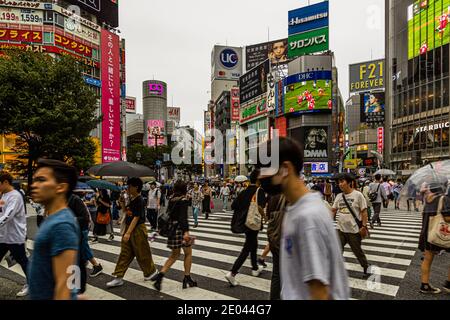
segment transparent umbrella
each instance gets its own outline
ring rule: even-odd
[[[416,199],[418,194],[425,194],[429,192],[442,194],[447,193],[448,182],[450,181],[450,160],[444,160],[446,161],[441,161],[430,164],[423,167],[414,172],[405,184],[401,192],[400,197],[401,200]]]

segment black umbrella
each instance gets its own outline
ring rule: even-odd
[[[123,177],[146,177],[155,176],[154,171],[147,167],[140,165],[128,162],[119,161],[117,162],[107,163],[105,164],[97,165],[89,169],[87,172],[96,176]]]

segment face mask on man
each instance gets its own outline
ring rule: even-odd
[[[271,196],[275,196],[280,194],[283,192],[281,184],[276,184],[276,185],[272,183],[272,177],[268,177],[270,178],[261,179],[260,182],[261,183],[261,187],[267,194]]]

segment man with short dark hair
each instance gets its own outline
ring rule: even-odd
[[[34,202],[42,204],[46,208],[47,217],[41,225],[35,239],[29,270],[29,281],[30,299],[35,300],[63,300],[76,299],[79,288],[68,279],[74,274],[75,278],[80,275],[77,263],[77,258],[80,242],[80,232],[78,224],[73,213],[68,207],[68,200],[76,186],[77,180],[77,172],[74,168],[61,161],[46,159],[38,160],[38,167],[33,177],[32,190],[31,195]]]
[[[380,174],[376,174],[378,175],[375,175],[375,182],[371,183],[369,186],[369,194],[374,193],[378,194],[376,200],[372,202],[374,213],[372,220],[370,224],[372,228],[376,221],[380,227],[381,226],[381,222],[380,215],[382,202],[384,202],[387,198],[386,192],[384,187],[382,185],[382,180],[381,182],[382,177]]]
[[[260,179],[262,188],[270,195],[283,193],[289,204],[283,219],[280,249],[280,272],[282,284],[281,299],[286,300],[349,300],[350,293],[348,279],[330,212],[326,207],[320,195],[310,192],[300,178],[300,174],[303,169],[303,154],[302,149],[294,140],[284,138],[277,140],[269,141],[263,150],[268,150],[272,162],[261,169]],[[277,154],[272,154],[272,144],[278,142]],[[276,167],[274,157],[280,158]]]
[[[126,207],[123,199],[119,200],[122,209],[126,214],[125,220],[126,226],[122,237],[120,254],[113,275],[116,278],[106,284],[108,288],[122,286],[124,283],[123,278],[135,256],[140,267],[144,274],[144,280],[149,281],[157,274],[157,270],[152,258],[151,251],[148,240],[148,232],[145,223],[145,202],[141,195],[143,184],[142,180],[138,178],[132,178],[128,180],[128,191],[130,198],[130,202]]]
[[[2,209],[0,212],[0,263],[9,250],[11,255],[20,265],[26,277],[27,274],[28,259],[26,255],[26,235],[27,231],[25,205],[22,195],[19,191],[15,190],[12,184],[13,180],[12,176],[8,173],[4,171],[0,171],[0,208]],[[27,283],[17,295],[19,298],[28,295],[28,287]]]

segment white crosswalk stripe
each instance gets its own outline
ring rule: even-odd
[[[88,278],[87,295],[92,299],[106,299],[110,300],[133,299],[137,291],[141,299],[165,298],[189,300],[194,299],[202,300],[211,299],[231,300],[240,299],[269,299],[272,265],[270,255],[267,263],[267,267],[260,277],[252,277],[250,259],[246,261],[237,278],[241,286],[230,288],[224,276],[231,268],[242,248],[245,236],[232,234],[230,230],[231,213],[212,213],[210,220],[204,220],[203,216],[199,218],[199,227],[190,231],[197,239],[193,251],[192,277],[199,282],[199,287],[183,290],[180,282],[184,273],[182,257],[173,266],[164,279],[162,292],[158,293],[153,288],[151,282],[144,282],[142,272],[135,261],[130,267],[124,278],[125,282],[124,290],[106,289],[106,282],[110,281],[120,252],[120,243],[121,239],[118,228],[114,228],[116,235],[113,243],[101,238],[100,243],[91,245],[95,255],[104,268],[104,274],[94,279]],[[376,274],[367,280],[363,278],[362,268],[350,249],[346,247],[343,253],[352,291],[352,299],[393,299],[396,295],[400,284],[415,254],[421,226],[421,217],[418,213],[391,212],[382,214],[382,226],[371,230],[371,238],[363,241],[363,247],[370,264],[376,267]],[[151,244],[153,260],[160,270],[170,253],[164,238],[158,238]],[[259,243],[258,255],[261,253],[268,239],[264,230],[258,237]],[[10,270],[23,276],[20,267],[16,265]],[[32,250],[34,241],[28,240],[28,247]],[[4,262],[0,266],[0,270],[7,267]],[[190,218],[191,226],[194,221]]]

